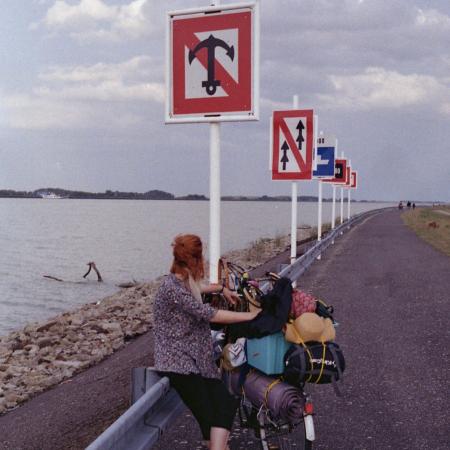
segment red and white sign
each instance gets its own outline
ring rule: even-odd
[[[356,189],[357,187],[357,171],[351,171],[351,182],[350,187]]]
[[[351,185],[351,166],[347,166],[346,171],[346,178],[345,185],[350,187]]]
[[[272,131],[271,129],[272,141],[271,147],[272,155],[272,180],[312,180],[313,148],[313,140],[314,136],[313,125],[313,110],[288,110],[286,111],[274,111],[272,118]]]
[[[341,184],[345,184],[346,182],[347,170],[347,159],[343,158],[339,159],[340,158],[336,159],[335,160],[335,171],[334,178],[324,179],[322,179],[323,182],[327,182]]]
[[[257,4],[241,6],[237,5],[209,7],[196,10],[181,11],[169,13],[168,35],[168,72],[166,78],[168,96],[166,110],[166,122],[206,122],[226,120],[256,120],[258,111],[257,98],[257,75],[256,59],[258,42],[255,33],[257,26]]]

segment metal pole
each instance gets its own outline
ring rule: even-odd
[[[290,257],[291,263],[296,260],[297,254],[297,209],[298,189],[297,182],[293,181],[292,183],[291,206],[291,253]],[[294,94],[293,99],[293,109],[298,109],[298,96]]]
[[[220,190],[221,186],[220,179],[220,123],[211,121],[210,126],[210,211],[209,262],[209,278],[211,283],[218,283],[218,263],[220,256]],[[219,5],[221,0],[211,0],[211,6]]]
[[[347,188],[347,197],[348,201],[347,210],[347,219],[349,222],[350,218],[350,201],[351,203],[350,194],[350,188]],[[349,165],[351,168],[351,160],[349,160]]]
[[[332,197],[333,195],[332,200],[332,229],[336,228],[335,227],[336,211],[336,187],[333,183],[332,188],[332,192],[333,190]]]
[[[343,215],[343,208],[344,190],[342,186],[341,189],[340,206],[340,223],[342,224],[344,220]],[[344,152],[341,153],[341,158],[344,158]],[[345,173],[344,176],[346,175]]]
[[[220,256],[220,189],[221,185],[220,180],[220,123],[210,123],[210,222],[209,257],[210,283],[218,283],[218,263]]]
[[[317,242],[321,241],[322,231],[322,199],[323,187],[322,180],[318,179],[318,188],[319,186],[318,193],[318,229]],[[317,258],[319,260],[321,259],[321,255],[319,254]]]
[[[348,220],[350,220],[351,214],[350,215],[351,203],[351,192],[350,187],[348,190],[347,188],[348,196]]]

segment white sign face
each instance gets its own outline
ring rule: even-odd
[[[223,5],[191,10],[170,12],[168,16],[167,37],[166,86],[167,90],[166,109],[166,122],[204,122],[240,120],[258,120],[259,108],[259,68],[258,64],[259,42],[259,3],[247,3],[245,4]]]

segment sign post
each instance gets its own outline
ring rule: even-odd
[[[350,190],[351,184],[351,168],[350,170],[351,164],[351,160],[349,160],[349,167],[348,171],[350,172],[349,175],[349,181],[348,179],[349,186],[347,190],[347,198],[348,202],[347,209],[347,219],[349,222],[350,218],[351,199],[351,188]]]
[[[291,192],[291,241],[290,245],[291,249],[290,256],[290,262],[293,263],[297,256],[297,237],[298,203],[298,186],[296,181],[292,181]],[[293,110],[298,109],[298,95],[293,95]]]
[[[314,177],[319,179],[318,184],[318,241],[321,241],[322,231],[323,194],[323,180],[332,179],[335,175],[335,140],[334,136],[324,136],[322,131],[316,141],[316,168],[313,173]],[[318,259],[320,259],[319,255]]]
[[[344,190],[342,186],[341,185],[341,190],[340,195],[341,193],[340,202],[340,223],[342,224],[344,220],[343,217],[343,208],[344,194]],[[344,159],[344,152],[341,152],[341,159]],[[344,177],[345,180],[346,173],[345,171],[343,175]]]
[[[297,213],[297,202],[298,194],[296,180],[311,180],[312,176],[314,128],[313,123],[313,110],[301,110],[293,109],[284,111],[274,111],[272,117],[271,132],[272,180],[292,180],[291,252],[291,261],[296,260]],[[298,106],[298,99],[296,95],[293,98],[293,106]]]
[[[332,230],[335,228],[336,210],[336,186],[334,183],[332,186],[332,192],[333,190],[332,197],[332,226],[331,224]],[[339,140],[335,139],[335,152],[337,156],[338,148],[338,141]]]
[[[210,181],[209,274],[210,282],[218,282],[218,263],[220,256],[220,203],[221,199],[220,166],[220,122],[259,120],[259,2],[227,5],[220,5],[220,0],[211,0],[212,6],[169,12],[166,28],[166,98],[165,123],[186,123],[201,122],[210,124]]]

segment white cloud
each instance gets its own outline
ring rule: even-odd
[[[448,79],[440,79],[429,75],[409,74],[403,74],[378,67],[369,67],[361,73],[350,75],[334,75],[328,76],[334,92],[330,94],[319,94],[318,98],[323,107],[331,109],[340,108],[359,110],[367,110],[375,108],[399,108],[423,105],[434,105],[443,112],[442,105],[450,100],[450,83]]]
[[[57,0],[48,10],[42,22],[49,30],[64,32],[68,32],[71,37],[80,42],[89,42],[98,40],[115,42],[125,38],[135,39],[146,35],[152,31],[152,25],[145,12],[149,7],[149,0],[136,0],[124,5],[108,5],[104,0],[81,0],[75,4],[71,4],[63,0]]]
[[[442,27],[450,29],[450,17],[434,9],[430,9],[424,10],[419,8],[417,10],[416,21],[416,25],[424,27]]]
[[[18,128],[43,129],[50,128],[98,128],[114,126],[126,127],[144,122],[144,117],[132,111],[136,105],[156,103],[163,104],[165,96],[163,82],[147,81],[155,78],[150,76],[154,65],[150,57],[138,56],[122,63],[112,64],[100,63],[90,66],[53,66],[38,75],[42,84],[35,87],[30,94],[3,94],[2,103],[4,108],[6,123],[9,127]]]

